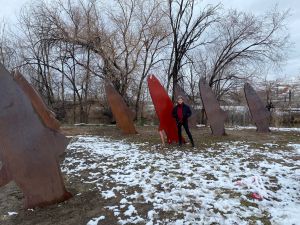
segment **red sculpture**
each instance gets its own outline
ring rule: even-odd
[[[134,125],[132,112],[130,110],[124,101],[122,97],[115,89],[110,82],[106,82],[105,87],[107,98],[113,114],[116,120],[117,124],[117,126],[121,129],[124,134],[136,134],[137,132]]]
[[[163,86],[161,85],[159,81],[154,75],[150,75],[147,80],[150,94],[153,103],[158,117],[160,122],[159,129],[160,130],[164,130],[167,136],[168,142],[169,144],[173,142],[178,142],[178,136],[176,122],[172,115],[173,104],[171,100]]]
[[[227,116],[226,114],[221,108],[218,101],[213,92],[210,86],[206,83],[205,79],[201,79],[199,83],[200,93],[203,105],[207,116],[208,122],[210,125],[211,130],[213,135],[220,136],[225,135],[225,131],[224,124]]]
[[[259,132],[268,132],[270,131],[269,127],[271,115],[253,88],[249,83],[245,83],[244,88],[245,95],[250,112],[253,120],[257,128],[258,133]]]
[[[188,121],[190,127],[194,127],[195,128],[197,124],[197,114],[193,107],[195,104],[182,88],[177,84],[175,87],[175,97],[182,96],[185,103],[190,106],[192,113],[192,114]]]
[[[0,172],[0,186],[5,185],[13,180],[20,188],[24,194],[25,200],[25,207],[28,208],[40,207],[64,201],[73,196],[66,191],[59,166],[59,155],[64,152],[68,142],[65,136],[55,130],[45,127],[39,115],[35,110],[30,100],[17,83],[5,68],[0,63],[0,157],[2,164]]]

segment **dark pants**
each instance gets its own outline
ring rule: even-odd
[[[190,131],[188,125],[188,121],[183,121],[185,122],[180,122],[177,124],[178,132],[179,141],[179,145],[182,145],[182,126],[183,126],[191,142],[192,146],[194,146],[194,143],[191,132]]]

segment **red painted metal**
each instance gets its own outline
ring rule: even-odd
[[[125,102],[121,95],[118,93],[110,82],[106,82],[105,87],[107,98],[113,114],[116,120],[117,124],[117,126],[121,129],[124,134],[136,134],[137,132],[134,125],[133,118],[133,114],[128,107]]]
[[[153,75],[150,75],[147,80],[148,84],[149,91],[156,111],[156,113],[160,122],[159,128],[160,130],[164,130],[167,136],[167,139],[169,144],[173,142],[178,142],[178,135],[176,122],[174,118],[172,116],[173,104],[168,94],[157,78]]]
[[[221,108],[219,103],[212,90],[210,86],[206,83],[205,79],[201,79],[199,85],[202,102],[208,119],[208,122],[212,131],[213,136],[214,135],[219,136],[225,135],[225,129],[224,125],[227,115]]]
[[[271,117],[271,115],[256,92],[253,88],[249,83],[245,83],[244,87],[244,91],[248,106],[253,120],[257,128],[257,132],[270,132],[269,126]]]
[[[66,137],[59,133],[45,126],[42,122],[34,108],[30,100],[6,69],[0,63],[0,154],[0,158],[2,165],[0,172],[0,186],[5,185],[13,180],[20,188],[24,194],[25,200],[25,207],[28,208],[40,207],[64,201],[71,197],[71,194],[66,191],[60,169],[59,164],[59,156],[65,149],[68,143]]]

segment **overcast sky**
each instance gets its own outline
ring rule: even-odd
[[[286,62],[281,71],[271,71],[269,76],[274,77],[279,77],[285,75],[289,78],[299,76],[300,74],[300,8],[300,0],[202,0],[206,3],[216,4],[220,2],[222,3],[224,8],[232,8],[254,13],[255,14],[260,14],[272,8],[277,4],[280,10],[290,9],[290,16],[288,19],[287,23],[290,35],[291,41],[294,45],[290,52]],[[17,16],[23,4],[29,1],[27,0],[0,0],[0,18],[4,18],[6,22],[12,25],[17,21]]]
[[[290,15],[287,21],[287,27],[290,35],[290,39],[293,44],[293,46],[291,50],[288,54],[287,60],[283,66],[281,71],[269,71],[269,78],[274,77],[281,77],[286,76],[286,78],[295,78],[300,75],[300,21],[300,0],[204,0],[205,3],[217,4],[217,3],[221,2],[224,8],[231,8],[253,13],[256,14],[261,14],[273,8],[277,3],[279,10],[290,10]]]

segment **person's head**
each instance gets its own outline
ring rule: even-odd
[[[177,102],[178,104],[182,104],[184,101],[182,96],[178,96],[177,98]]]

